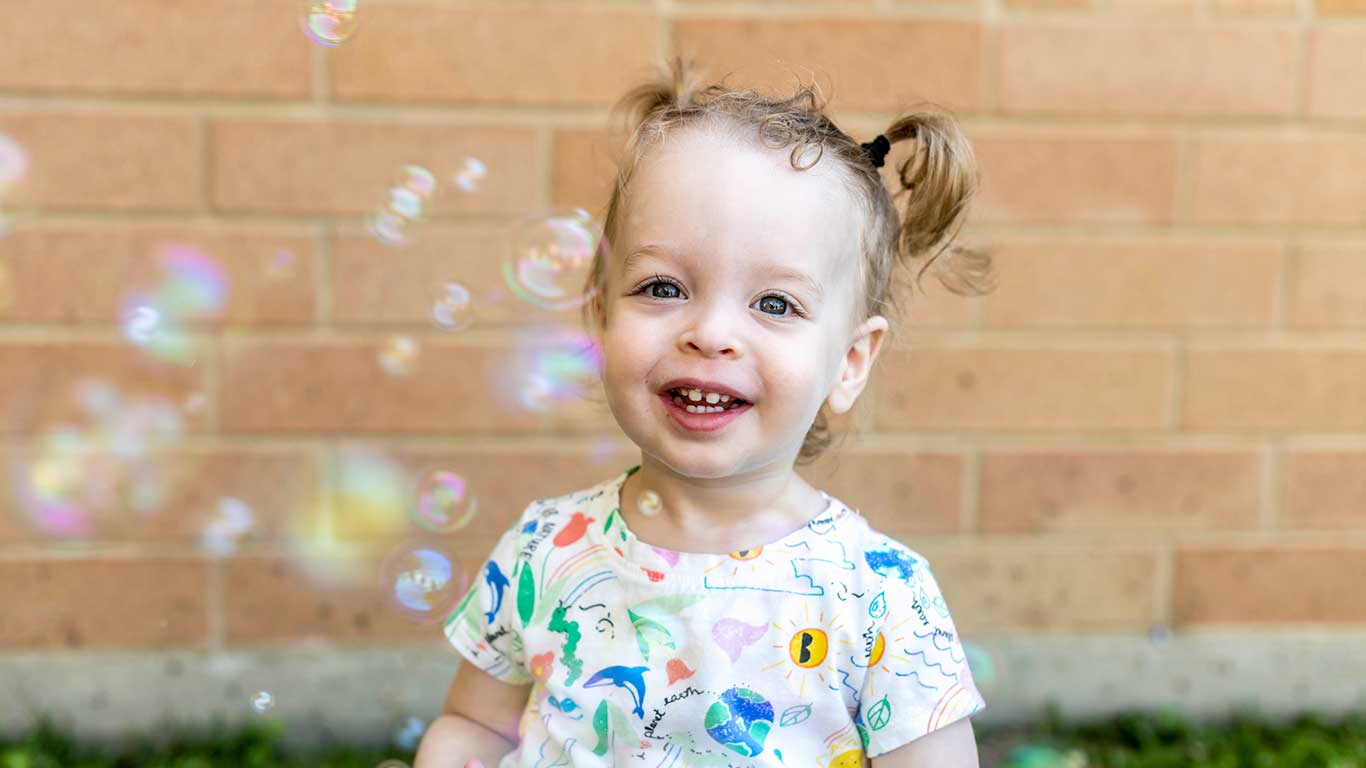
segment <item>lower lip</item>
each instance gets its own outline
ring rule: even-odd
[[[718,430],[752,407],[752,402],[736,408],[714,413],[692,413],[674,403],[673,396],[666,392],[659,395],[666,409],[676,422],[690,430],[704,432]]]

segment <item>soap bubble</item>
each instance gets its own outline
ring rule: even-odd
[[[388,189],[384,204],[369,220],[369,231],[383,244],[389,246],[405,246],[412,242],[410,227],[424,220],[437,186],[435,176],[425,168],[415,165],[407,165],[402,170],[398,183]]]
[[[466,329],[473,323],[473,316],[471,309],[469,289],[457,282],[443,282],[433,287],[432,320],[437,327],[443,330],[452,332]]]
[[[301,24],[305,33],[313,42],[326,47],[337,47],[350,38],[354,33],[357,25],[356,0],[301,0]]]
[[[642,515],[653,516],[659,513],[662,508],[662,501],[659,494],[653,490],[646,490],[640,493],[638,501],[638,509]]]
[[[386,558],[381,568],[381,586],[390,605],[407,618],[422,623],[441,621],[448,616],[468,588],[462,567],[457,557],[438,541],[425,539],[411,539],[397,545]]]
[[[587,299],[583,287],[592,264],[597,243],[596,225],[590,214],[582,209],[555,209],[525,217],[515,225],[509,249],[502,260],[501,271],[506,285],[519,299],[538,308],[555,311],[577,308]]]
[[[475,157],[465,157],[465,166],[455,173],[452,180],[455,185],[466,192],[476,192],[478,182],[486,175],[487,169],[484,163]]]
[[[396,336],[389,339],[380,350],[378,354],[380,366],[388,373],[395,376],[406,376],[411,372],[416,363],[418,355],[418,345],[411,337],[403,336]]]
[[[418,501],[414,522],[425,530],[437,533],[451,533],[464,527],[472,520],[477,508],[477,500],[469,493],[465,480],[454,472],[439,470],[430,473],[424,478],[419,489]]]
[[[503,406],[513,410],[547,412],[558,404],[582,401],[598,381],[602,370],[602,350],[593,337],[573,329],[552,327],[523,329],[515,339],[510,353],[497,359],[491,368],[490,390]]]

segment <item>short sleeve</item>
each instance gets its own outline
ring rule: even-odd
[[[530,507],[499,538],[486,560],[472,575],[472,584],[450,616],[445,620],[444,631],[451,644],[469,661],[490,675],[506,683],[517,685],[530,683],[533,679],[528,670],[517,611],[518,555],[525,527],[530,524]]]
[[[875,628],[870,634],[875,637],[855,719],[868,757],[877,757],[951,723],[984,710],[986,702],[974,683],[962,643],[937,583],[925,559],[906,549],[911,573],[905,578],[892,574],[883,581],[882,594],[870,603],[869,618]]]

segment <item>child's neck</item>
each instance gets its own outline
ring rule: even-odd
[[[639,540],[647,544],[683,552],[723,554],[775,541],[796,530],[821,513],[826,504],[822,495],[795,472],[759,478],[743,483],[693,483],[666,472],[651,472],[648,464],[642,463],[641,469],[628,476],[621,489],[619,506],[626,525]],[[647,489],[659,494],[660,510],[654,515],[642,514],[639,505],[640,497]]]

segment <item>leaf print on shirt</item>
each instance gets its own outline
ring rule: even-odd
[[[652,647],[667,648],[673,650],[679,650],[668,624],[674,622],[683,610],[706,599],[701,595],[670,595],[645,601],[628,608],[628,614],[636,633],[637,646],[646,662],[650,660]]]

